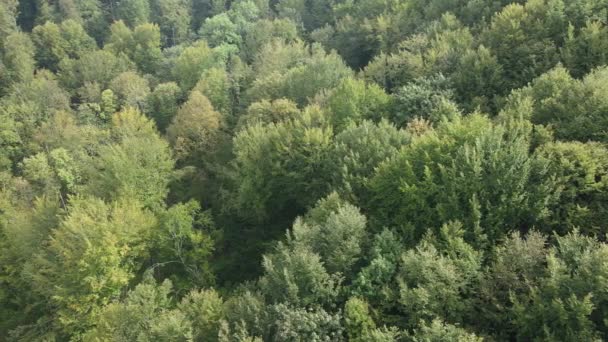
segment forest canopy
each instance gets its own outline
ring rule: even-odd
[[[311,341],[395,342],[470,341],[599,341],[608,339],[608,0],[0,0],[0,341]]]

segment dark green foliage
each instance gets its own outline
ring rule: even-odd
[[[436,229],[444,222],[459,220],[464,224],[467,240],[478,244],[493,243],[511,229],[529,228],[548,213],[546,205],[552,196],[551,191],[554,184],[547,175],[547,162],[529,153],[530,130],[525,123],[515,121],[506,125],[493,124],[488,118],[476,114],[463,118],[455,117],[453,121],[444,121],[436,129],[415,139],[396,156],[381,166],[369,186],[374,193],[370,205],[374,208],[374,216],[381,224],[398,228],[408,241],[415,242],[429,229]]]
[[[310,107],[299,116],[292,120],[276,124],[250,126],[236,135],[234,143],[236,173],[234,179],[236,190],[236,204],[243,214],[261,221],[287,214],[292,215],[302,213],[302,210],[311,205],[320,197],[328,193],[329,185],[328,160],[332,139],[332,129],[325,124],[318,108]]]
[[[181,90],[177,84],[173,82],[158,84],[155,89],[152,91],[147,100],[147,110],[154,119],[159,130],[164,131],[170,124],[178,109],[178,101],[180,97]]]
[[[399,130],[384,120],[377,124],[365,120],[359,125],[350,125],[343,131],[336,135],[330,159],[332,163],[333,187],[345,196],[357,203],[366,201],[369,197],[368,184],[376,169],[382,162],[398,153],[399,149],[407,144],[410,140],[410,135],[403,130]]]
[[[223,342],[304,341],[406,342],[415,341],[608,341],[608,146],[608,0],[0,0],[0,341],[200,341]]]
[[[394,96],[394,108],[391,117],[391,121],[398,127],[404,127],[407,122],[415,118],[429,119],[433,122],[437,122],[441,120],[439,108],[446,102],[450,101],[453,96],[452,92],[449,87],[448,80],[440,74],[431,78],[423,78],[407,84],[397,90]]]

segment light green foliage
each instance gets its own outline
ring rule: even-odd
[[[485,273],[480,284],[480,299],[483,304],[480,308],[482,313],[479,317],[482,327],[502,326],[501,331],[494,334],[498,337],[503,338],[517,332],[512,320],[512,300],[530,295],[531,288],[538,286],[547,273],[546,266],[546,258],[548,253],[546,249],[547,239],[538,232],[533,231],[523,237],[518,233],[513,233],[501,244],[496,249],[494,259]]]
[[[285,17],[301,24],[306,30],[311,31],[322,26],[326,23],[330,21],[332,1],[323,1],[315,0],[311,1],[295,0],[279,0],[277,4],[277,10],[280,17]]]
[[[37,129],[48,120],[57,112],[69,110],[70,104],[68,94],[62,89],[50,72],[40,71],[29,81],[16,84],[10,94],[0,99],[0,116],[4,116],[8,120],[2,124],[7,126],[4,131],[4,138],[7,148],[6,152],[16,161],[24,157],[23,153],[34,153],[39,151],[39,146],[35,145],[34,137]]]
[[[503,67],[489,49],[481,45],[475,50],[468,51],[461,56],[459,66],[450,77],[455,91],[455,96],[465,109],[470,110],[480,109],[483,111],[493,110],[495,97],[499,94],[503,88]]]
[[[47,195],[52,198],[74,191],[76,186],[80,180],[80,172],[79,167],[65,149],[61,148],[52,150],[48,153],[40,153],[24,159],[22,163],[23,175],[34,187],[37,194],[43,195]]]
[[[206,341],[229,342],[294,341],[608,341],[608,243],[608,91],[608,0],[0,0],[0,341]]]
[[[70,157],[75,160],[75,168],[81,168],[84,172],[85,166],[89,164],[93,155],[96,155],[102,143],[108,139],[109,132],[100,128],[87,123],[79,125],[74,115],[66,111],[58,111],[39,127],[35,135],[35,142],[45,151],[56,149],[63,149],[69,152]]]
[[[443,322],[438,319],[430,321],[430,324],[425,323],[417,330],[415,332],[412,337],[412,341],[419,342],[437,342],[446,341],[469,342],[480,342],[484,339],[475,335],[475,334],[457,326]]]
[[[407,322],[411,326],[415,326],[419,320],[431,319],[439,316],[453,322],[464,322],[468,316],[471,307],[469,296],[472,292],[478,277],[481,263],[480,254],[462,240],[463,233],[460,223],[450,223],[442,227],[437,238],[427,236],[415,249],[409,250],[402,255],[400,269],[397,277],[399,284],[399,298],[400,308],[408,318]]]
[[[118,3],[116,10],[117,18],[125,21],[129,26],[133,27],[138,25],[147,23],[149,21],[150,13],[150,5],[149,1],[143,0],[123,0]]]
[[[20,122],[24,125],[23,130],[28,130],[44,121],[57,111],[62,110],[69,110],[69,99],[68,95],[59,85],[51,73],[47,72],[39,72],[30,81],[18,84],[8,96],[2,98],[3,105],[1,110],[11,114],[14,119]]]
[[[107,89],[102,91],[101,95],[100,112],[100,119],[104,121],[108,121],[111,117],[117,110],[116,98],[113,91],[111,89]]]
[[[320,201],[304,218],[295,220],[289,240],[290,245],[307,247],[320,256],[328,273],[339,273],[350,279],[353,268],[361,256],[366,236],[366,218],[360,213],[359,209],[341,200],[335,192]]]
[[[343,334],[343,329],[341,323],[342,318],[340,314],[332,314],[327,312],[320,308],[313,309],[293,308],[284,304],[278,304],[272,308],[276,316],[275,325],[276,332],[271,341],[288,341],[292,342],[307,341],[315,342],[328,341],[344,341]]]
[[[150,92],[148,81],[135,73],[136,72],[128,71],[117,75],[109,84],[109,88],[113,93],[116,96],[118,108],[136,108],[143,112],[145,111],[146,101]]]
[[[78,58],[96,49],[95,42],[84,30],[80,24],[72,20],[67,20],[58,25],[48,21],[44,25],[35,27],[32,32],[32,39],[36,47],[36,59],[39,66],[55,71],[62,60],[66,58]]]
[[[44,302],[40,296],[32,291],[32,283],[24,271],[32,263],[32,256],[39,252],[41,244],[49,237],[51,230],[58,225],[58,215],[61,211],[56,201],[45,198],[40,198],[30,203],[15,203],[17,199],[10,193],[20,190],[17,185],[14,189],[5,189],[2,193],[2,213],[0,217],[0,234],[2,238],[0,245],[0,290],[0,304],[2,308],[0,312],[1,321],[0,326],[4,331],[8,331],[25,322],[35,320],[46,313],[40,303]],[[22,310],[26,305],[32,305],[26,310]]]
[[[218,293],[214,289],[208,290],[194,290],[187,294],[178,305],[179,310],[190,320],[192,327],[194,341],[218,341],[221,320],[224,315],[224,302]]]
[[[370,317],[368,304],[364,301],[355,297],[352,297],[345,303],[344,314],[345,326],[349,340],[354,342],[365,341],[369,338],[369,336],[375,328],[375,324],[372,318]]]
[[[370,120],[378,121],[389,116],[392,103],[390,96],[383,91],[380,87],[375,84],[367,84],[363,81],[350,78],[342,80],[339,85],[328,93],[326,99],[322,100],[324,107],[328,110],[334,129],[338,132],[342,130],[350,123],[358,123],[365,119]]]
[[[272,123],[276,124],[282,122],[296,119],[301,113],[297,106],[294,102],[286,99],[279,99],[272,101],[264,100],[253,103],[247,108],[247,112],[242,115],[239,119],[238,126],[240,128],[244,128],[248,126],[253,126],[257,124],[261,124],[263,125]]]
[[[523,298],[515,298],[513,307],[515,324],[518,338],[535,339],[560,339],[571,341],[581,338],[589,340],[594,340],[598,338],[599,329],[604,332],[606,322],[600,317],[604,317],[606,310],[606,300],[604,292],[599,287],[607,271],[603,261],[608,250],[605,244],[600,243],[595,239],[582,236],[577,232],[561,237],[557,239],[557,245],[550,250],[546,259],[547,275],[539,285],[531,288],[530,294]],[[532,328],[541,325],[542,329]]]
[[[138,267],[138,261],[145,253],[145,242],[156,222],[150,213],[141,209],[137,202],[127,198],[107,205],[99,199],[84,197],[78,197],[71,200],[69,212],[52,234],[45,249],[39,252],[32,269],[26,271],[31,279],[35,291],[47,297],[51,304],[57,307],[56,314],[56,323],[67,335],[82,332],[94,324],[103,306],[119,296],[123,288],[128,285]]]
[[[122,21],[116,21],[110,28],[111,33],[106,42],[104,48],[112,52],[118,56],[124,54],[137,64],[138,68],[143,72],[148,73],[156,73],[162,56],[160,45],[161,43],[161,37],[159,28],[156,24],[143,23],[135,27],[132,32]]]
[[[71,90],[76,90],[90,83],[97,83],[101,89],[106,89],[109,85],[110,81],[120,74],[129,70],[133,69],[132,62],[124,56],[116,56],[109,51],[101,50],[90,52],[85,54],[76,60],[70,59],[64,59],[60,64],[60,70],[59,74],[62,85]]]
[[[203,72],[211,67],[215,66],[215,63],[212,51],[208,46],[205,41],[199,41],[190,46],[185,48],[177,58],[173,67],[173,75],[182,89],[184,91],[188,91],[194,87],[200,78]]]
[[[206,19],[199,31],[199,36],[208,42],[211,47],[219,46],[225,44],[240,46],[241,42],[241,37],[239,34],[237,25],[233,23],[227,13],[223,13]]]
[[[442,120],[440,108],[454,96],[449,88],[448,81],[443,75],[440,74],[434,77],[418,79],[398,89],[394,95],[394,109],[390,119],[398,127],[405,127],[406,123],[416,118],[428,119],[434,122],[438,122]]]
[[[507,6],[500,12],[493,16],[491,24],[483,36],[483,43],[495,53],[498,61],[503,66],[505,87],[509,89],[523,86],[531,79],[550,69],[558,59],[558,50],[552,38],[558,35],[564,35],[564,31],[566,19],[563,13],[563,8],[559,8],[561,1],[547,1],[533,0],[524,5],[514,4]]]
[[[132,290],[123,301],[112,303],[106,306],[100,314],[95,328],[84,334],[84,341],[98,341],[102,340],[125,341],[192,341],[192,326],[190,322],[182,312],[173,308],[171,297],[172,285],[170,281],[166,280],[158,286],[148,273],[145,279]]]
[[[167,187],[170,180],[174,162],[171,156],[168,144],[158,136],[153,123],[136,110],[132,109],[127,109],[114,115],[112,119],[112,133],[116,138],[116,142],[102,147],[88,176],[91,180],[88,187],[88,192],[107,199],[114,199],[124,197],[134,197],[147,207],[154,208],[160,205],[165,198],[168,191]]]
[[[532,100],[531,114],[529,118],[533,123],[549,125],[553,128],[556,138],[565,140],[596,141],[608,141],[605,130],[607,117],[605,113],[607,95],[606,79],[608,75],[608,69],[604,68],[596,69],[582,80],[578,80],[571,77],[566,69],[558,67],[536,79],[527,87],[513,93],[506,105],[507,109],[528,97]],[[579,100],[585,98],[584,103]]]
[[[189,98],[178,111],[171,124],[167,129],[167,136],[175,152],[176,159],[182,161],[199,161],[207,156],[211,155],[217,150],[221,133],[220,130],[223,124],[223,116],[215,110],[207,98],[198,91],[194,89],[190,94]]]
[[[213,249],[213,241],[210,235],[212,231],[203,224],[210,218],[200,211],[200,205],[193,200],[184,204],[177,204],[159,214],[159,227],[154,237],[153,257],[157,264],[157,273],[172,279],[178,289],[184,288],[188,289],[194,286],[203,286],[212,285],[214,280],[209,262]]]
[[[273,19],[275,20],[262,19],[254,23],[244,32],[242,53],[246,61],[251,62],[263,47],[265,45],[276,39],[280,39],[286,43],[294,42],[298,36],[297,27],[293,21],[286,19]]]
[[[105,42],[104,48],[116,54],[128,54],[132,51],[130,49],[133,43],[133,34],[131,29],[127,26],[123,20],[118,20],[111,25],[109,35]]]
[[[585,26],[577,30],[572,24],[568,28],[568,34],[562,54],[564,63],[574,76],[581,77],[596,67],[607,64],[606,43],[608,40],[608,29],[602,24],[596,21],[587,21]]]
[[[20,32],[16,32],[7,36],[4,42],[4,46],[1,60],[0,75],[0,80],[2,83],[0,94],[4,93],[9,91],[12,84],[22,82],[26,82],[32,79],[35,66],[34,55],[34,47],[32,42],[28,35]]]
[[[365,76],[388,89],[393,90],[421,77],[429,77],[440,73],[446,75],[451,73],[458,68],[458,64],[460,57],[472,48],[473,37],[469,29],[464,27],[453,15],[445,14],[441,19],[429,26],[425,32],[411,36],[396,45],[398,49],[394,53],[385,52],[378,54],[366,67],[364,71]],[[381,23],[386,25],[391,23]]]
[[[353,294],[360,296],[377,307],[381,307],[387,309],[393,309],[397,302],[397,293],[395,283],[395,278],[403,249],[402,242],[399,237],[391,231],[385,229],[374,237],[369,254],[369,263],[358,273],[356,278],[353,282]]]
[[[202,95],[206,96],[215,109],[227,117],[231,117],[233,106],[232,85],[228,73],[223,69],[214,67],[203,72],[200,79],[193,90],[200,92]]]
[[[264,274],[260,281],[260,286],[263,292],[270,302],[277,303],[284,302],[303,307],[317,303],[322,304],[331,302],[336,297],[338,283],[336,278],[326,272],[320,256],[305,247],[297,246],[291,247],[280,243],[272,253],[264,256],[263,260]]]
[[[253,83],[247,94],[249,103],[264,99],[272,100],[273,99],[286,98],[295,102],[300,106],[306,105],[312,97],[323,90],[327,90],[333,88],[344,78],[351,76],[352,72],[337,54],[333,53],[328,54],[317,45],[306,47],[298,43],[287,45],[278,40],[264,47],[255,60],[264,61],[270,59],[274,59],[275,68],[266,70],[266,66],[256,74],[257,78]],[[298,58],[303,55],[303,60]]]
[[[246,335],[257,336],[263,336],[269,333],[265,327],[271,325],[270,316],[262,294],[247,290],[235,292],[225,303],[224,307],[228,330],[244,331]]]
[[[0,170],[8,170],[11,166],[13,158],[14,158],[21,154],[21,140],[17,128],[17,124],[14,119],[11,118],[8,113],[1,111],[0,112]]]
[[[17,22],[16,24],[17,15],[18,1],[12,0],[4,0],[0,5],[0,33],[2,37],[6,37],[17,29]],[[0,46],[2,46],[1,42]]]

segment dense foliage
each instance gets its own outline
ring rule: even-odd
[[[608,339],[608,1],[601,0],[109,0],[0,0],[0,341],[591,341]]]

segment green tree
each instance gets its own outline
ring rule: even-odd
[[[87,332],[84,336],[85,341],[111,340],[168,341],[191,341],[193,334],[192,324],[181,310],[175,309],[171,297],[172,285],[170,281],[166,280],[158,286],[151,275],[147,274],[142,282],[129,292],[124,300],[111,303],[104,307],[100,314],[95,328]]]
[[[453,85],[455,96],[459,104],[462,104],[464,109],[470,111],[477,109],[487,112],[491,112],[495,111],[495,97],[500,94],[503,88],[503,67],[489,49],[481,45],[475,50],[471,50],[464,54],[460,59],[460,65],[457,69],[450,77]]]
[[[238,47],[241,45],[242,39],[238,31],[237,25],[233,23],[227,13],[223,13],[206,19],[202,25],[198,33],[199,37],[207,41],[212,48],[224,44],[234,45]]]
[[[343,329],[341,323],[342,318],[339,313],[335,314],[326,311],[321,308],[312,309],[298,308],[293,308],[284,304],[278,304],[273,307],[276,316],[275,325],[276,332],[272,340],[279,341],[300,341],[304,340],[313,342],[328,341],[326,340],[337,341],[344,341],[343,334]]]
[[[581,77],[595,68],[606,64],[608,57],[605,52],[606,46],[606,39],[608,35],[608,29],[602,24],[596,21],[587,21],[586,26],[577,30],[572,24],[568,28],[568,35],[562,53],[564,63],[575,77]]]
[[[559,1],[530,1],[526,5],[512,4],[493,16],[491,24],[482,37],[482,42],[494,52],[499,63],[503,66],[505,91],[523,86],[528,82],[554,66],[558,58],[557,42],[552,39],[557,35],[565,36],[565,18]],[[553,28],[561,29],[561,32],[552,32]]]
[[[59,77],[63,86],[71,91],[75,91],[84,87],[89,83],[98,85],[100,89],[107,89],[111,80],[122,73],[134,69],[132,62],[125,56],[116,56],[110,52],[105,50],[98,50],[84,54],[78,59],[64,59],[60,64],[60,68]]]
[[[606,245],[592,238],[582,236],[577,231],[557,239],[557,245],[549,251],[546,259],[547,275],[537,286],[531,287],[530,294],[521,298],[515,298],[513,309],[517,338],[532,339],[561,339],[567,341],[572,341],[581,338],[591,340],[599,338],[605,334],[606,328],[606,323],[603,318],[606,311],[606,299],[603,291],[597,288],[606,272],[606,268],[602,261],[608,251]]]
[[[38,253],[33,269],[29,271],[34,289],[46,297],[56,309],[51,313],[56,315],[55,325],[66,336],[77,336],[95,324],[98,317],[103,312],[102,307],[118,297],[134,276],[139,264],[139,260],[145,253],[146,240],[156,223],[155,219],[149,212],[142,210],[137,201],[128,198],[109,204],[95,198],[75,197],[70,202],[69,212],[52,234],[47,247]]]
[[[198,41],[192,45],[186,48],[183,51],[177,58],[173,67],[173,76],[181,87],[183,91],[188,91],[192,89],[200,79],[203,72],[211,67],[215,66],[215,60],[212,51],[208,46],[205,41]]]
[[[43,25],[35,27],[32,32],[32,39],[36,47],[36,59],[40,67],[48,68],[53,71],[57,71],[60,62],[66,58],[78,58],[89,52],[94,51],[96,47],[95,41],[89,36],[80,24],[72,20],[67,20],[58,25],[49,21]]]
[[[227,72],[221,68],[213,67],[203,72],[200,79],[194,88],[194,90],[198,91],[203,95],[207,97],[214,108],[224,115],[227,119],[232,116],[233,104],[233,89],[232,82]]]
[[[248,107],[246,112],[239,117],[238,128],[244,128],[248,126],[252,126],[258,124],[263,124],[278,123],[291,120],[296,118],[300,115],[300,111],[295,103],[286,99],[279,99],[272,101],[264,100],[253,103]]]
[[[109,84],[109,88],[113,93],[116,96],[118,108],[128,108],[126,107],[136,108],[143,112],[147,109],[145,108],[150,91],[148,80],[131,71],[127,71],[120,74],[113,79]]]
[[[602,142],[607,140],[605,129],[608,125],[605,114],[606,109],[605,80],[608,75],[608,68],[599,68],[590,73],[582,80],[573,79],[565,68],[560,66],[532,81],[530,85],[514,92],[507,101],[504,110],[509,110],[528,98],[532,102],[528,117],[533,123],[551,126],[557,138],[563,140],[573,140],[586,141],[593,140]],[[585,98],[584,103],[579,100]]]
[[[28,35],[20,32],[16,32],[5,37],[4,45],[1,63],[2,65],[0,75],[0,80],[3,84],[0,87],[0,94],[7,93],[10,89],[11,84],[30,81],[33,77],[35,67],[34,54],[34,46]]]
[[[174,163],[168,145],[158,134],[153,123],[136,110],[132,109],[127,109],[112,116],[112,132],[116,141],[100,148],[99,155],[93,162],[87,176],[90,180],[88,186],[88,192],[109,200],[124,197],[135,198],[148,208],[155,208],[161,206],[168,192],[168,185],[171,179]]]
[[[162,83],[156,86],[148,98],[146,107],[151,116],[155,119],[156,124],[161,132],[167,128],[173,119],[178,110],[178,100],[180,99],[181,91],[178,85],[173,82],[168,82],[166,83]]]
[[[343,201],[335,192],[317,202],[316,206],[304,217],[296,220],[288,237],[288,241],[291,245],[307,247],[320,256],[328,273],[340,273],[347,278],[352,277],[353,269],[361,257],[367,234],[366,229],[367,220],[365,216],[361,214],[359,209]]]
[[[207,290],[194,290],[188,293],[178,305],[179,310],[184,313],[191,323],[193,332],[193,339],[196,341],[218,341],[220,329],[220,323],[224,315],[224,301],[214,289]]]
[[[335,142],[332,146],[329,159],[332,163],[332,187],[354,203],[361,204],[366,203],[370,195],[368,188],[369,179],[375,174],[375,169],[384,161],[396,155],[401,147],[405,146],[410,140],[410,136],[406,131],[398,129],[384,120],[377,124],[368,121],[364,121],[357,125],[351,125],[335,136]]]
[[[190,32],[190,25],[192,18],[190,11],[190,6],[191,4],[189,0],[156,0],[151,3],[153,23],[154,22],[158,23],[162,36],[164,46],[173,46],[184,42],[189,38]]]
[[[463,118],[456,117],[451,121],[444,121],[435,130],[415,138],[393,158],[380,166],[370,184],[373,195],[369,204],[373,209],[374,216],[380,224],[398,228],[409,242],[416,242],[428,228],[437,227],[447,221],[458,220],[464,224],[468,241],[484,244],[486,239],[491,244],[509,230],[530,227],[548,214],[546,204],[553,200],[555,184],[546,175],[546,161],[530,154],[530,143],[531,125],[523,121],[513,121],[503,124],[494,124],[487,118],[477,113]]]
[[[552,209],[553,214],[549,226],[552,231],[564,234],[576,226],[584,235],[601,236],[605,235],[605,225],[607,209],[604,204],[607,194],[608,178],[606,169],[608,165],[607,153],[606,148],[596,143],[564,142],[548,143],[540,148],[539,154],[550,161],[550,175],[556,178],[561,189],[559,200]]]
[[[462,328],[442,321],[438,319],[434,319],[430,324],[425,323],[418,329],[414,333],[412,337],[412,341],[419,342],[437,342],[451,340],[449,341],[468,342],[479,342],[483,341],[483,338],[479,337],[472,333]]]
[[[375,329],[375,324],[373,320],[370,316],[368,304],[365,301],[355,297],[352,297],[346,302],[344,310],[345,327],[349,340],[355,342],[367,340],[373,329]]]
[[[216,111],[206,97],[196,90],[191,92],[188,100],[180,107],[171,124],[167,129],[167,136],[175,152],[176,159],[187,163],[192,162],[205,161],[206,157],[211,156],[218,148],[222,133],[223,119],[222,115]]]
[[[333,301],[337,293],[337,280],[325,271],[320,256],[304,247],[297,246],[293,248],[280,243],[273,252],[264,256],[263,261],[264,274],[259,280],[261,289],[270,302],[277,303],[283,302],[302,307],[314,304],[326,304]]]
[[[143,23],[135,27],[133,31],[126,26],[124,22],[121,20],[113,23],[110,29],[110,35],[106,41],[104,48],[112,52],[119,57],[123,54],[129,57],[129,59],[136,63],[138,67],[142,72],[152,74],[156,73],[162,58],[161,43],[161,36],[159,27],[155,24]]]
[[[197,286],[207,286],[215,284],[210,262],[213,250],[212,225],[210,214],[201,212],[200,205],[193,200],[183,204],[177,204],[159,213],[159,228],[153,236],[153,245],[150,258],[155,262],[155,272],[157,277],[170,278],[175,285],[177,292]]]
[[[243,41],[243,47],[241,51],[245,61],[252,62],[254,58],[264,46],[275,39],[279,39],[286,43],[294,42],[298,37],[298,31],[295,23],[287,19],[276,19],[272,20],[266,19],[261,19],[252,24],[250,28],[244,32]]]
[[[413,82],[407,84],[396,91],[394,95],[394,110],[391,116],[391,121],[398,127],[403,127],[410,121],[417,117],[425,119],[429,119],[433,122],[441,121],[443,117],[437,117],[437,114],[441,112],[438,109],[453,98],[453,92],[449,87],[448,80],[440,74],[434,77],[417,79]]]
[[[150,5],[149,1],[145,0],[123,0],[119,2],[116,9],[116,13],[117,19],[124,20],[129,26],[134,27],[138,25],[148,23],[150,16]]]
[[[300,106],[304,106],[316,95],[323,90],[327,90],[333,88],[344,78],[351,76],[352,72],[335,52],[328,54],[317,45],[307,48],[295,43],[282,47],[280,41],[275,41],[261,51],[257,58],[263,60],[274,58],[280,58],[274,62],[276,69],[263,69],[252,84],[247,93],[249,103],[264,99],[272,100],[282,98],[286,98],[295,102]],[[304,61],[298,61],[298,54],[304,54]],[[293,49],[296,51],[281,51],[284,49]],[[279,51],[272,51],[277,47]],[[283,53],[287,56],[277,55]]]
[[[437,237],[428,236],[414,249],[409,250],[402,255],[400,269],[397,277],[399,284],[399,296],[400,310],[407,316],[407,324],[411,327],[415,327],[419,320],[425,320],[440,317],[452,322],[466,322],[472,308],[470,297],[478,280],[481,263],[481,254],[475,250],[463,240],[464,231],[459,223],[449,223],[442,227]]]
[[[234,139],[235,172],[233,176],[236,206],[243,215],[259,222],[273,218],[277,219],[281,218],[291,221],[298,214],[303,213],[304,209],[329,192],[329,174],[325,171],[328,165],[327,158],[332,142],[332,129],[323,123],[324,119],[319,109],[313,107],[307,109],[296,119],[276,124],[250,126],[238,133]]]
[[[329,91],[325,99],[321,101],[323,106],[329,113],[334,129],[338,132],[345,128],[350,123],[360,123],[363,119],[378,121],[384,118],[388,117],[392,103],[390,96],[383,91],[380,87],[375,84],[366,84],[365,81],[348,78],[340,82],[338,86]]]
[[[480,319],[477,325],[485,331],[493,331],[492,335],[499,339],[507,339],[516,335],[518,330],[513,321],[513,299],[525,298],[531,294],[531,289],[540,285],[547,273],[546,262],[548,252],[546,248],[547,238],[539,233],[534,231],[524,236],[518,233],[513,233],[507,237],[505,241],[496,247],[493,259],[483,276],[480,283],[479,300],[479,306],[482,314],[478,315]]]

